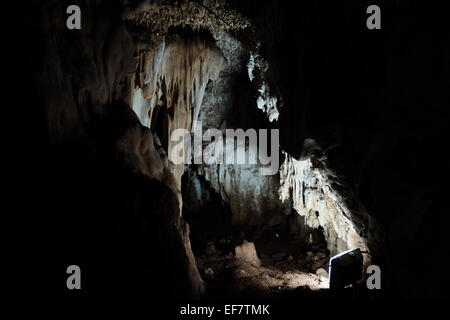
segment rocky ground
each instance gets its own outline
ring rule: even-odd
[[[232,295],[248,297],[275,297],[299,291],[306,291],[310,294],[314,291],[318,294],[328,288],[328,267],[329,255],[324,241],[314,241],[312,233],[307,236],[311,239],[306,244],[297,237],[293,237],[280,229],[275,228],[264,232],[255,243],[244,240],[242,244],[234,245],[238,240],[230,238],[222,239],[216,242],[209,242],[204,253],[197,256],[197,264],[200,272],[207,285],[207,298],[218,298]]]

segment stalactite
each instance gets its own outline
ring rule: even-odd
[[[360,248],[365,251],[373,249],[372,245],[375,241],[376,234],[365,231],[375,227],[374,222],[361,205],[357,205],[355,195],[351,192],[334,172],[327,167],[325,158],[318,159],[314,156],[302,160],[298,160],[285,153],[286,158],[280,169],[280,198],[284,201],[293,199],[293,206],[297,213],[305,217],[305,221],[308,226],[315,228],[322,227],[330,252],[334,255],[349,249]]]
[[[216,80],[224,66],[225,60],[219,50],[210,47],[200,40],[178,40],[168,43],[164,40],[155,49],[141,53],[139,72],[137,79],[142,79],[134,92],[132,100],[132,108],[140,118],[142,125],[152,128],[152,116],[158,103],[165,104],[166,110],[163,116],[168,123],[165,134],[169,137],[173,130],[181,128],[190,130],[194,129],[194,122],[198,117],[206,87],[210,80]],[[173,166],[172,171],[180,188],[181,176],[184,171],[184,164]],[[167,153],[170,157],[172,147],[172,142],[168,139]]]

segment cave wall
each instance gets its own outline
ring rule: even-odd
[[[372,251],[379,250],[377,241],[380,241],[380,231],[375,222],[367,213],[362,205],[358,203],[357,198],[337,174],[328,168],[326,164],[326,159],[314,155],[306,159],[298,160],[286,154],[286,159],[281,168],[281,175],[280,197],[284,200],[294,199],[293,206],[297,213],[305,218],[305,224],[313,228],[322,228],[331,257],[335,255],[354,248],[359,248],[363,251]],[[370,263],[370,257],[364,255],[366,268]]]
[[[272,80],[274,93],[284,97],[278,120],[282,149],[294,158],[293,163],[301,161],[305,139],[314,139],[326,156],[326,165],[340,176],[345,177],[345,184],[359,200],[367,213],[378,222],[382,241],[373,262],[381,266],[386,292],[395,296],[412,297],[429,297],[448,296],[444,289],[446,280],[430,281],[425,270],[430,270],[430,263],[449,250],[444,246],[448,217],[440,200],[445,190],[446,172],[432,173],[438,167],[431,163],[429,170],[423,168],[430,154],[426,150],[439,150],[446,144],[449,98],[446,87],[449,71],[448,30],[440,6],[427,7],[407,1],[382,1],[378,4],[383,10],[383,28],[378,32],[370,32],[365,26],[365,10],[371,2],[362,0],[356,4],[350,1],[287,4],[282,6],[271,0],[235,2],[240,11],[251,19],[261,44],[260,53],[272,65],[267,72]]]
[[[208,30],[211,39],[199,41],[199,33],[191,32],[188,39],[181,39],[177,36],[165,38],[152,50],[141,52],[138,85],[133,91],[131,105],[144,125],[155,130],[161,140],[166,140],[169,160],[176,144],[169,139],[174,130],[181,128],[193,132],[195,121],[201,121],[203,132],[211,128],[221,129],[225,134],[225,129],[234,128],[268,128],[267,121],[256,108],[258,104],[253,95],[253,89],[248,83],[245,67],[248,55],[240,40],[232,36],[228,31],[209,25]],[[290,211],[290,206],[282,203],[278,197],[279,175],[265,176],[260,174],[261,165],[244,165],[198,164],[197,171],[230,207],[233,225],[269,226],[280,223]],[[185,164],[172,165],[171,169],[180,190],[182,174],[185,170]],[[158,130],[158,124],[164,121],[164,127]],[[162,112],[162,118],[157,115]],[[209,187],[202,184],[202,188]]]
[[[200,111],[199,118],[205,130],[212,128],[220,129],[225,137],[225,130],[232,128],[241,128],[245,130],[249,128],[259,128],[271,129],[270,124],[265,115],[257,107],[258,92],[255,91],[249,80],[246,67],[249,57],[249,52],[243,45],[244,40],[234,37],[227,33],[223,32],[215,37],[218,44],[227,62],[226,66],[216,81],[212,81],[207,87]],[[269,175],[262,175],[260,170],[265,166],[260,164],[258,158],[258,164],[231,165],[214,163],[210,165],[198,165],[197,170],[230,207],[232,216],[231,223],[236,226],[256,226],[265,228],[282,223],[291,210],[290,203],[283,204],[278,195],[279,181],[279,174]],[[257,150],[250,150],[250,146],[246,145],[246,154],[252,151],[257,153]]]
[[[181,196],[176,180],[170,171],[166,152],[159,147],[159,140],[150,129],[143,126],[129,104],[136,77],[140,73],[139,55],[142,48],[139,38],[125,23],[120,14],[128,9],[125,2],[95,1],[76,1],[82,9],[82,30],[69,31],[66,27],[68,1],[49,1],[30,4],[25,13],[27,24],[18,27],[16,37],[30,40],[17,44],[19,55],[24,55],[22,68],[17,74],[28,76],[27,97],[31,101],[19,110],[28,114],[21,123],[17,144],[21,147],[13,172],[17,172],[12,185],[14,197],[4,234],[16,249],[6,252],[8,281],[3,289],[9,294],[70,294],[66,287],[66,268],[73,263],[79,265],[82,271],[82,294],[109,294],[122,293],[160,297],[193,297],[201,295],[204,289],[190,245],[189,227],[181,217]],[[153,47],[147,42],[147,51]]]
[[[223,58],[220,52],[198,40],[187,41],[177,40],[167,44],[164,40],[156,49],[141,54],[138,73],[139,81],[133,94],[132,108],[138,115],[142,124],[151,128],[158,134],[163,147],[171,160],[171,156],[174,152],[175,142],[171,140],[171,135],[175,129],[186,129],[193,132],[195,122],[198,118],[206,86],[209,81],[217,79],[223,64]],[[171,171],[177,182],[179,191],[181,187],[181,177],[184,171],[184,163],[172,165]]]
[[[222,3],[214,7],[225,16],[232,15],[231,22],[225,24],[203,7],[191,2],[181,3],[182,11],[175,3],[113,1],[75,1],[82,9],[82,30],[70,31],[65,27],[67,1],[49,1],[41,5],[35,2],[26,14],[27,27],[18,29],[31,41],[18,44],[25,72],[31,80],[27,89],[32,101],[28,118],[20,124],[24,127],[22,141],[36,141],[17,164],[22,165],[21,172],[15,191],[29,201],[16,205],[9,222],[10,229],[5,233],[24,250],[9,253],[14,261],[7,273],[13,275],[7,288],[13,292],[52,293],[65,292],[64,281],[66,264],[78,263],[89,281],[88,293],[109,292],[123,292],[164,296],[199,296],[205,289],[190,248],[189,227],[181,217],[181,177],[185,166],[170,164],[171,143],[167,140],[174,128],[192,129],[193,120],[198,116],[206,85],[217,77],[223,63],[223,57],[219,50],[206,41],[184,33],[188,29],[196,31],[208,25],[216,37],[224,30],[245,28],[248,24],[241,16],[222,8]],[[26,276],[26,265],[36,269]],[[26,54],[28,46],[33,48],[33,54]],[[149,21],[160,21],[157,25],[148,25]],[[61,225],[69,225],[64,231],[59,229]],[[45,262],[37,266],[37,260]]]

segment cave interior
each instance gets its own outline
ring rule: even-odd
[[[378,1],[383,11],[382,30],[368,30],[365,25],[367,1],[320,1],[300,2],[216,0],[177,0],[60,1],[34,1],[25,8],[11,8],[23,15],[5,39],[12,54],[8,68],[11,104],[4,107],[14,113],[9,120],[18,139],[6,147],[9,161],[6,200],[1,233],[6,244],[4,263],[7,267],[5,292],[16,294],[124,294],[177,298],[219,299],[236,298],[336,298],[329,288],[329,258],[356,247],[365,252],[361,280],[339,292],[338,298],[358,299],[448,297],[447,280],[437,268],[448,254],[446,230],[450,218],[445,213],[446,184],[445,149],[449,115],[449,39],[442,10],[415,5],[408,1]],[[270,143],[269,153],[279,155],[279,170],[273,175],[261,175],[262,164],[174,163],[171,158],[177,145],[170,137],[176,128],[192,132],[201,121],[202,130],[253,129],[279,130],[279,148]],[[80,293],[66,290],[66,266],[73,264],[80,266],[83,275]],[[382,290],[365,289],[366,268],[373,263],[382,269]],[[81,30],[68,30],[66,7],[77,3],[82,11]],[[245,153],[252,152],[247,143]]]

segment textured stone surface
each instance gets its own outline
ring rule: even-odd
[[[142,124],[156,131],[161,141],[162,146],[169,156],[169,161],[173,151],[173,147],[175,143],[171,141],[171,134],[176,129],[186,129],[192,132],[194,123],[198,117],[206,86],[209,81],[217,79],[224,61],[220,52],[209,47],[199,40],[186,41],[178,40],[168,43],[163,40],[155,49],[141,53],[138,66],[136,90],[133,91],[132,108],[138,115]],[[171,172],[175,177],[179,191],[181,188],[181,177],[184,171],[184,163],[171,166]]]
[[[257,267],[261,266],[261,262],[258,257],[254,243],[244,240],[242,244],[243,245],[236,246],[235,249],[235,257],[239,259],[241,259]]]
[[[225,31],[214,26],[209,27],[220,51],[200,41],[174,39],[176,40],[163,40],[151,50],[141,50],[135,78],[130,79],[136,83],[136,88],[131,90],[131,104],[142,124],[156,131],[163,147],[169,155],[169,163],[173,144],[169,138],[174,129],[184,128],[192,132],[194,120],[202,121],[203,130],[210,128],[226,129],[238,125],[235,120],[249,111],[237,109],[236,99],[243,99],[236,87],[237,78],[242,71],[241,64],[246,59],[241,42]],[[279,201],[277,193],[279,181],[278,176],[261,176],[259,165],[240,165],[236,166],[216,165],[198,165],[198,173],[204,176],[214,189],[230,207],[232,214],[232,223],[242,225],[273,225],[281,222],[283,215],[289,213],[290,208]],[[181,190],[181,177],[185,169],[182,165],[168,165],[175,178],[176,189]],[[238,105],[250,111],[255,105],[255,101],[247,98]],[[251,85],[245,95],[251,97]],[[201,188],[206,188],[194,181]],[[198,190],[199,195],[204,191]]]
[[[280,175],[281,179],[280,195],[281,199],[294,199],[293,208],[301,215],[305,217],[305,223],[309,226],[315,228],[322,227],[331,255],[355,248],[368,249],[367,243],[375,240],[375,226],[371,217],[367,214],[362,206],[358,204],[355,195],[343,185],[339,178],[334,172],[327,168],[324,159],[320,160],[315,157],[299,161],[287,155],[286,160],[282,166]]]
[[[250,21],[235,10],[228,8],[225,1],[209,0],[201,2],[181,0],[176,2],[170,1],[142,1],[139,5],[134,8],[128,8],[123,14],[124,19],[130,21],[130,23],[138,28],[141,32],[145,32],[148,40],[157,43],[167,34],[170,28],[183,27],[188,27],[195,30],[212,28],[230,31],[245,29],[250,27]]]
[[[269,226],[281,223],[283,216],[287,215],[290,211],[289,206],[282,203],[278,198],[278,193],[279,179],[277,175],[273,176],[262,176],[260,173],[260,167],[253,165],[240,165],[236,166],[218,165],[212,165],[198,169],[210,183],[214,190],[220,194],[225,201],[229,204],[232,214],[232,223],[236,225],[259,226],[257,225]]]
[[[320,269],[317,269],[316,274],[317,275],[320,277],[327,278],[329,277],[328,272],[324,269],[322,268],[318,268]]]
[[[221,195],[222,199],[229,205],[232,216],[232,224],[243,226],[262,226],[266,227],[281,223],[286,215],[290,213],[290,205],[282,203],[279,199],[278,194],[279,178],[278,174],[271,176],[265,176],[260,173],[261,165],[236,165],[213,164],[198,166],[198,174],[203,175],[215,192]],[[243,47],[241,42],[224,31],[211,30],[228,63],[217,80],[210,83],[206,89],[199,116],[205,130],[209,128],[220,128],[225,135],[225,128],[244,128],[248,127],[261,128],[268,128],[269,126],[262,113],[257,109],[252,87],[242,67],[248,56]],[[245,152],[249,152],[248,147]]]
[[[58,294],[67,291],[60,275],[71,262],[80,265],[84,279],[89,280],[84,293],[123,293],[164,297],[191,297],[201,295],[204,289],[190,246],[189,227],[181,217],[181,194],[176,180],[170,170],[166,152],[159,147],[159,140],[150,129],[144,127],[130,107],[131,94],[139,78],[140,65],[136,55],[143,47],[116,13],[120,13],[120,6],[116,3],[104,1],[83,1],[82,30],[71,32],[65,28],[65,0],[33,4],[29,20],[29,34],[34,53],[28,52],[25,61],[30,82],[28,91],[34,102],[26,109],[33,118],[27,121],[27,141],[34,141],[31,149],[21,151],[28,160],[21,168],[25,174],[20,179],[20,193],[27,201],[19,202],[11,220],[11,237],[18,245],[8,268],[9,280],[5,287],[12,293],[37,293]],[[33,275],[26,274],[29,269],[35,270]]]

